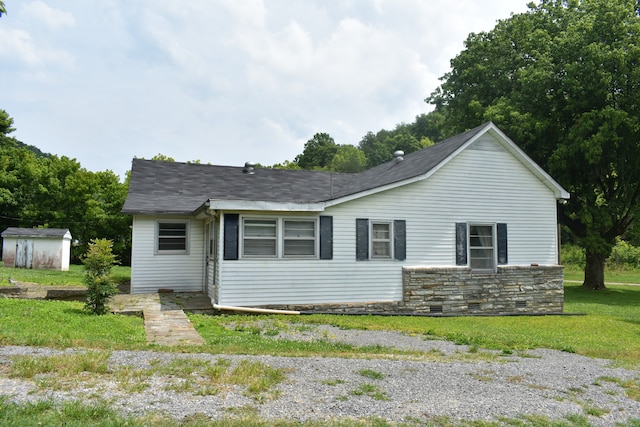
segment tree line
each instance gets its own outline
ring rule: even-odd
[[[93,172],[86,170],[74,159],[43,153],[35,147],[25,144],[8,135],[14,131],[13,120],[5,110],[0,110],[0,230],[10,227],[26,227],[65,228],[70,230],[73,238],[72,261],[77,263],[86,251],[91,239],[105,238],[113,241],[113,250],[123,264],[129,264],[131,242],[130,233],[131,217],[120,214],[128,189],[128,182],[121,183],[118,175],[111,171]]]
[[[586,250],[584,286],[591,289],[604,289],[604,263],[617,241],[624,239],[638,242],[640,234],[634,227],[640,206],[640,29],[637,0],[546,0],[529,6],[528,11],[500,21],[491,31],[469,34],[463,50],[451,60],[451,70],[441,77],[441,85],[424,100],[434,106],[434,111],[416,117],[414,122],[398,124],[394,129],[367,133],[357,145],[340,145],[327,133],[316,133],[305,145],[302,153],[295,158],[271,167],[329,170],[339,172],[357,172],[392,159],[394,150],[402,150],[407,154],[491,120],[571,193],[571,199],[557,210],[566,237]],[[0,226],[17,223],[25,226],[42,225],[73,228],[81,245],[96,236],[114,239],[114,251],[125,261],[119,247],[130,249],[129,218],[118,213],[126,196],[127,182],[121,184],[112,172],[88,172],[71,158],[38,155],[8,136],[13,122],[4,110],[0,120],[1,155],[0,200]]]

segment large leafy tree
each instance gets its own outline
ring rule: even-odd
[[[452,70],[442,78],[442,85],[426,100],[436,105],[436,112],[444,117],[443,128],[449,133],[465,130],[491,119],[572,193],[571,200],[559,209],[560,221],[567,226],[586,251],[584,286],[591,289],[604,289],[604,262],[617,238],[628,232],[639,209],[640,185],[640,23],[637,0],[545,0],[537,5],[531,4],[528,12],[500,21],[491,32],[468,35],[463,51],[451,61]]]
[[[312,138],[305,143],[303,153],[297,156],[294,161],[301,169],[329,169],[332,161],[337,152],[339,147],[328,133],[316,133]]]
[[[383,129],[374,134],[373,132],[368,132],[362,139],[359,144],[359,148],[364,152],[368,162],[368,166],[372,167],[383,163],[392,160],[394,151],[400,150],[407,154],[432,145],[433,143],[429,137],[430,130],[423,119],[420,119],[420,125],[418,121],[421,116],[418,116],[415,123],[409,124],[403,123],[396,125],[395,129],[390,131]]]

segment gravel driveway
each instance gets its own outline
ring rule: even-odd
[[[61,399],[109,399],[115,408],[128,416],[152,412],[167,413],[178,419],[198,413],[217,419],[250,409],[262,417],[301,420],[347,417],[377,417],[396,422],[411,421],[419,424],[440,416],[470,420],[496,420],[500,417],[516,418],[530,413],[554,418],[562,418],[572,414],[586,416],[592,425],[609,426],[640,418],[640,403],[627,397],[620,382],[640,379],[639,371],[611,367],[609,362],[551,350],[533,350],[521,355],[502,355],[481,351],[477,353],[445,341],[426,340],[390,332],[343,330],[322,325],[315,330],[273,337],[304,340],[327,339],[359,345],[378,345],[426,352],[422,360],[408,360],[403,357],[359,359],[184,354],[138,351],[113,351],[109,360],[111,370],[119,367],[148,368],[157,362],[180,358],[194,358],[215,362],[224,358],[233,365],[244,359],[259,361],[276,368],[286,368],[286,379],[277,386],[278,397],[258,401],[245,393],[241,387],[234,386],[222,393],[202,396],[192,391],[183,392],[166,388],[175,378],[157,375],[149,379],[147,388],[138,392],[126,392],[112,378],[77,383],[69,390],[42,390],[31,380],[7,378],[4,367],[16,355],[49,355],[74,352],[41,348],[8,346],[0,348],[0,393],[19,403],[47,398]]]

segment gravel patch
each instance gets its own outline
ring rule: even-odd
[[[111,376],[74,383],[71,388],[62,390],[41,389],[34,380],[7,378],[6,369],[12,357],[21,355],[44,356],[73,353],[73,350],[10,346],[0,347],[0,394],[18,403],[43,399],[92,401],[106,399],[124,415],[140,415],[148,413],[166,413],[178,419],[197,413],[216,419],[250,411],[265,419],[317,420],[348,417],[353,418],[377,417],[394,422],[408,421],[425,422],[435,417],[447,416],[454,420],[496,420],[500,417],[516,418],[525,415],[542,415],[555,419],[575,414],[588,417],[588,421],[594,426],[611,426],[640,417],[640,403],[627,397],[623,388],[616,382],[605,379],[640,380],[640,371],[611,367],[609,361],[544,349],[530,351],[525,354],[503,356],[493,353],[486,357],[464,359],[458,356],[469,353],[469,348],[448,342],[403,335],[395,332],[342,330],[328,326],[319,326],[312,330],[281,333],[272,339],[332,340],[363,346],[377,345],[441,355],[417,360],[400,357],[357,359],[190,354],[138,351],[113,351],[108,361],[111,371],[121,368],[148,369],[160,362],[189,358],[214,362],[224,358],[234,366],[242,360],[259,361],[270,366],[286,370],[286,380],[277,386],[277,397],[257,400],[246,393],[244,387],[230,386],[215,395],[200,395],[192,390],[182,391],[166,387],[180,380],[168,375],[154,375],[148,379],[148,387],[139,391],[127,391]],[[363,375],[368,372],[379,378]]]

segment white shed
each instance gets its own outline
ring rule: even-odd
[[[69,270],[71,241],[72,237],[69,229],[37,228],[24,228],[10,227],[0,234],[3,240],[2,260],[5,267],[11,267],[32,269]]]

